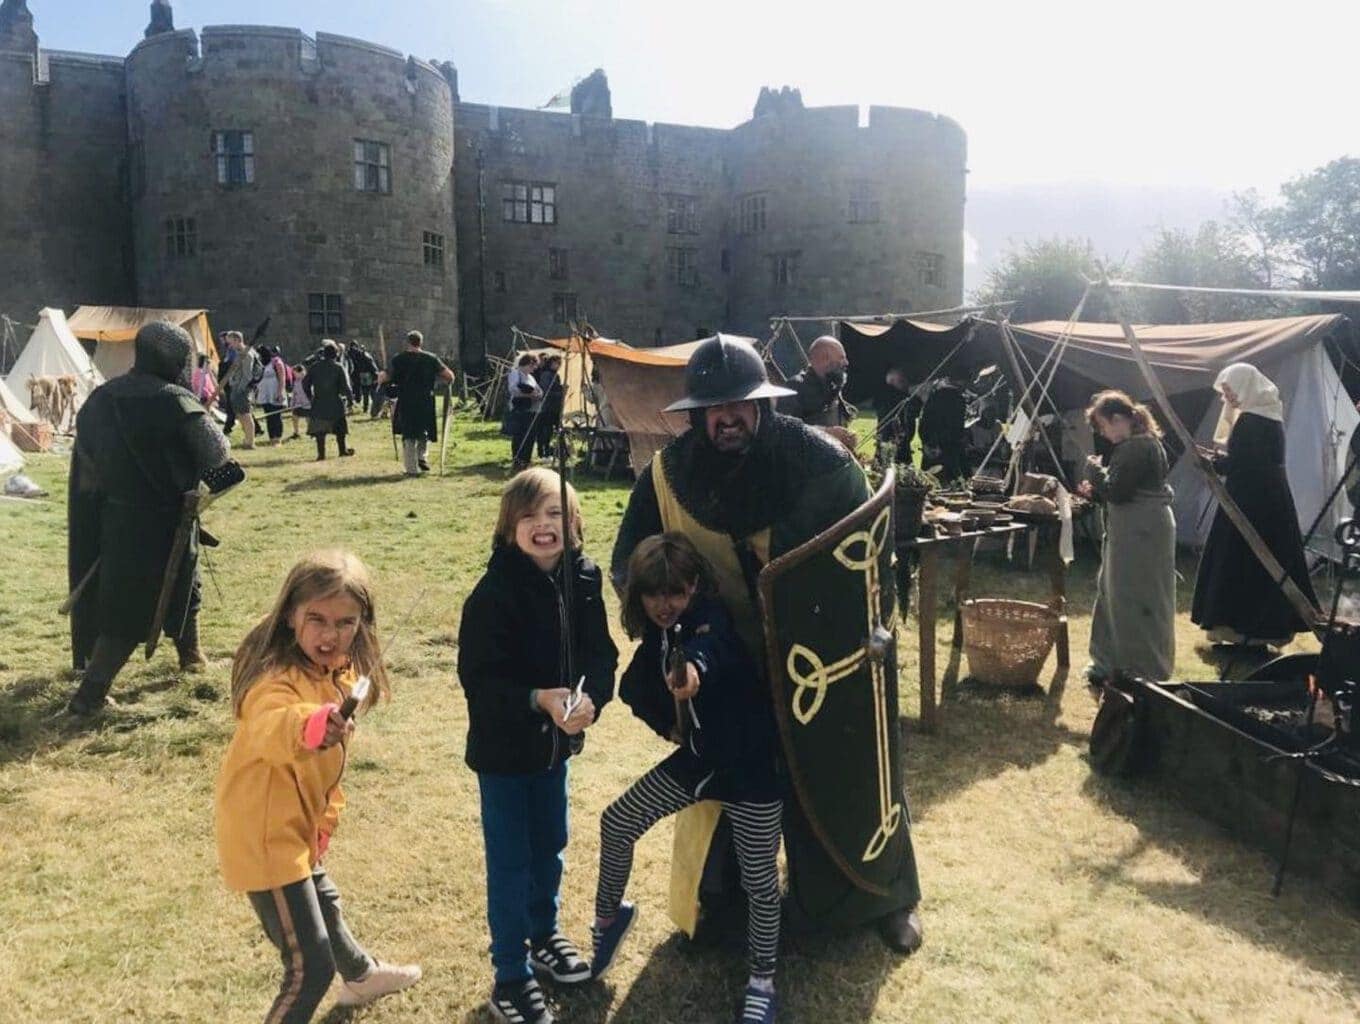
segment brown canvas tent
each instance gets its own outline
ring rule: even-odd
[[[131,368],[133,360],[132,342],[141,326],[154,321],[165,320],[183,327],[190,333],[198,353],[209,357],[210,365],[217,370],[218,358],[205,309],[167,309],[100,306],[80,306],[68,320],[71,331],[81,340],[95,343],[92,360],[105,379],[121,375]]]
[[[663,412],[664,407],[684,396],[685,367],[694,350],[708,338],[681,344],[643,349],[633,348],[621,343],[598,340],[589,343],[589,353],[614,413],[629,439],[631,467],[635,473],[644,468],[658,449],[690,427],[687,415]],[[753,338],[742,338],[758,347]]]
[[[857,323],[842,321],[839,325],[838,335],[849,361],[849,372],[845,392],[846,400],[858,406],[871,399],[878,405],[885,401],[893,405],[901,396],[889,393],[884,378],[890,368],[900,368],[913,385],[923,383],[948,358],[948,369],[961,368],[965,361],[974,362],[978,354],[969,339],[976,320],[966,319],[955,325],[943,325],[901,318],[888,324]]]
[[[1285,407],[1286,468],[1303,530],[1313,522],[1346,466],[1347,445],[1360,420],[1338,370],[1357,356],[1349,319],[1337,314],[1211,324],[1135,326],[1135,333],[1176,412],[1199,442],[1211,441],[1222,403],[1211,387],[1219,371],[1239,361],[1255,365],[1277,385]],[[1145,402],[1150,392],[1117,323],[1076,323],[1052,377],[1049,394],[1071,428],[1064,439],[1084,445],[1069,454],[1078,462],[1089,450],[1090,435],[1081,414],[1094,392],[1115,387]],[[1171,474],[1179,539],[1187,543],[1202,543],[1213,518],[1208,514],[1213,498],[1202,476],[1183,452]],[[1068,324],[1050,321],[1011,326],[1017,343],[1036,370],[1060,342]],[[1317,550],[1332,554],[1332,529],[1349,508],[1343,498],[1329,510],[1313,540]],[[1004,358],[999,326],[984,324],[974,337],[979,354],[991,359]]]

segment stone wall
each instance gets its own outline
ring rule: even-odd
[[[123,63],[116,58],[44,51],[42,53],[0,52],[0,311],[23,323],[35,323],[39,308],[129,302],[133,297],[129,225],[124,189],[125,160]]]
[[[383,326],[391,353],[400,347],[393,341],[413,327],[425,331],[428,349],[456,358],[458,352],[456,234],[453,212],[453,104],[449,83],[438,69],[379,46],[321,33],[313,41],[297,30],[228,26],[203,29],[201,54],[192,30],[152,36],[137,46],[127,60],[129,148],[133,165],[132,205],[139,303],[150,306],[207,306],[217,330],[235,327],[248,333],[267,316],[272,317],[268,338],[296,357],[328,335],[374,343]],[[221,185],[212,134],[218,131],[250,131],[253,139],[253,182]],[[390,152],[390,193],[362,191],[355,186],[354,141],[382,142]],[[343,327],[318,329],[308,321],[311,294],[341,296]],[[191,254],[169,237],[170,225],[192,218],[195,238]],[[425,233],[443,237],[443,263],[426,263]]]
[[[463,327],[472,362],[480,351],[502,352],[509,347],[511,325],[542,336],[561,336],[566,330],[559,296],[573,296],[577,312],[604,333],[638,344],[672,343],[721,329],[725,321],[726,280],[720,264],[726,213],[722,155],[726,131],[461,103],[457,105],[457,208]],[[552,185],[555,199],[554,224],[522,223],[504,219],[502,188],[516,182]],[[693,200],[693,217],[667,218],[672,195]],[[565,251],[565,267],[553,257],[549,250]]]

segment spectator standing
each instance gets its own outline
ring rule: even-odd
[[[508,372],[506,384],[509,408],[505,431],[511,437],[512,471],[516,473],[529,466],[531,462],[536,401],[542,398],[542,390],[534,375],[538,360],[533,354],[525,353],[518,360],[516,366]]]
[[[255,382],[262,369],[258,355],[245,342],[242,333],[238,331],[229,331],[228,336],[229,344],[235,354],[226,378],[230,391],[230,408],[241,424],[243,436],[242,450],[254,449],[255,428],[252,409]]]
[[[291,392],[292,418],[293,432],[288,440],[297,439],[301,436],[298,428],[302,419],[308,418],[311,404],[304,382],[307,372],[305,367],[300,363],[293,367]]]
[[[207,355],[201,354],[197,356],[197,363],[192,376],[192,390],[205,409],[211,410],[217,399],[218,393],[218,387]]]
[[[565,386],[561,376],[562,358],[554,354],[542,361],[541,366],[535,377],[544,396],[538,412],[535,433],[538,456],[544,460],[550,456],[553,434],[560,420],[565,396]]]
[[[379,368],[374,357],[355,341],[351,341],[348,348],[348,360],[351,382],[356,391],[356,401],[362,411],[368,412],[374,399],[374,395],[379,375]]]
[[[264,366],[261,378],[256,390],[256,398],[264,413],[267,433],[272,445],[281,444],[283,434],[283,413],[288,400],[288,369],[276,348],[260,345],[259,354]]]

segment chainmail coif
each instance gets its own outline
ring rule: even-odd
[[[188,387],[191,380],[194,345],[190,334],[181,327],[165,321],[153,321],[140,328],[135,339],[134,371],[157,377],[168,382]]]

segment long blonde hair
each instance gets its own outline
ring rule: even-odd
[[[289,572],[272,609],[248,633],[234,653],[231,680],[233,714],[239,717],[246,694],[255,683],[269,673],[292,668],[307,669],[309,663],[298,644],[292,627],[293,613],[303,604],[344,594],[354,599],[360,607],[360,619],[349,652],[351,664],[356,673],[369,676],[373,686],[363,705],[366,709],[391,691],[377,636],[376,614],[369,574],[363,562],[350,552],[338,548],[312,552],[300,559]]]

